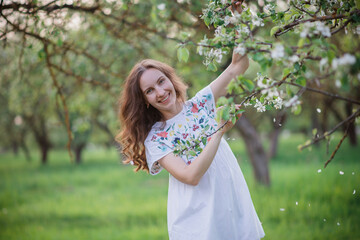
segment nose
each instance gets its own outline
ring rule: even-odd
[[[165,92],[163,88],[161,87],[157,87],[156,89],[156,93],[158,97],[160,97],[164,96]]]

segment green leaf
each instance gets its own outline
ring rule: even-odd
[[[314,128],[312,131],[312,135],[315,136],[317,132],[317,128]]]
[[[255,53],[252,57],[254,61],[258,62],[264,59],[264,54],[259,52]]]
[[[207,17],[206,18],[205,16],[204,21],[205,24],[208,28],[211,22],[211,18]]]
[[[290,72],[291,74],[291,69],[289,68],[285,68],[283,71],[283,73],[282,78],[283,78],[289,74]]]
[[[289,21],[293,15],[292,13],[286,13],[284,16],[284,20],[287,21]]]
[[[273,36],[280,28],[280,26],[277,26],[273,27],[270,31],[270,36]]]
[[[306,78],[302,76],[301,76],[297,78],[295,82],[300,85],[302,86],[306,86]]]
[[[305,38],[300,38],[297,45],[299,48],[302,48],[305,42]]]
[[[62,38],[61,40],[60,37],[57,41],[57,46],[61,47],[63,44]]]
[[[242,83],[247,91],[248,90],[249,92],[253,91],[254,87],[255,89],[255,84],[250,80],[249,79],[241,78],[240,83],[241,81],[241,85]]]
[[[288,84],[286,87],[286,91],[287,95],[289,95],[291,97],[295,96],[294,95],[294,94],[290,86]]]
[[[189,51],[188,49],[184,47],[180,47],[179,49],[178,47],[177,54],[178,59],[180,62],[184,61],[182,62],[187,62],[189,57]]]
[[[206,136],[205,138],[204,136],[201,140],[204,146],[205,144],[206,146],[207,140]]]
[[[329,50],[327,53],[328,62],[332,62],[332,61],[336,56],[335,52],[333,50]]]
[[[188,153],[192,156],[196,156],[196,152],[192,150],[191,149]]]
[[[302,109],[301,105],[296,105],[294,108],[294,115],[299,115],[301,113]]]
[[[221,116],[222,119],[226,121],[229,120],[230,117],[228,109],[224,108],[225,109],[221,109],[223,110]]]
[[[40,49],[42,50],[38,51],[38,55],[39,59],[44,59],[45,58],[45,54],[46,54],[44,50],[45,49]]]
[[[215,63],[211,62],[213,63],[211,63],[207,66],[207,70],[210,71],[216,72],[217,71],[217,67]]]
[[[235,124],[237,120],[236,116],[232,117],[231,122],[232,120],[232,124]]]

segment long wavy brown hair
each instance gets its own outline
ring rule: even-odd
[[[150,59],[146,59],[139,62],[133,67],[124,84],[123,89],[118,102],[119,106],[118,118],[120,119],[121,129],[115,139],[122,147],[121,151],[125,157],[124,163],[126,164],[131,163],[136,166],[135,171],[142,170],[149,171],[149,170],[146,160],[144,142],[153,125],[157,122],[164,121],[162,114],[155,108],[150,105],[147,106],[147,103],[140,87],[140,79],[143,73],[148,69],[153,68],[161,71],[164,75],[170,79],[174,87],[178,101],[185,102],[187,85],[183,82],[181,78],[177,76],[174,69],[165,63]]]

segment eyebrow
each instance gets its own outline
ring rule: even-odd
[[[164,76],[160,76],[157,80],[156,82],[158,83],[160,80],[166,78]],[[153,87],[149,87],[145,89],[144,92],[145,93],[151,88]]]

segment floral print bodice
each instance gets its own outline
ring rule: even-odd
[[[146,154],[148,166],[149,166],[150,174],[154,175],[160,172],[163,169],[157,161],[174,150],[176,146],[179,142],[184,143],[187,141],[192,141],[202,135],[208,135],[216,130],[217,124],[215,117],[215,104],[213,95],[209,86],[207,86],[196,94],[196,96],[191,99],[186,101],[181,112],[165,122],[158,122],[154,124],[145,141]],[[196,152],[195,156],[183,154],[179,156],[184,160],[186,164],[189,164],[196,159],[196,156],[201,152]],[[211,139],[209,137],[201,142],[200,148],[204,148],[207,143]]]

